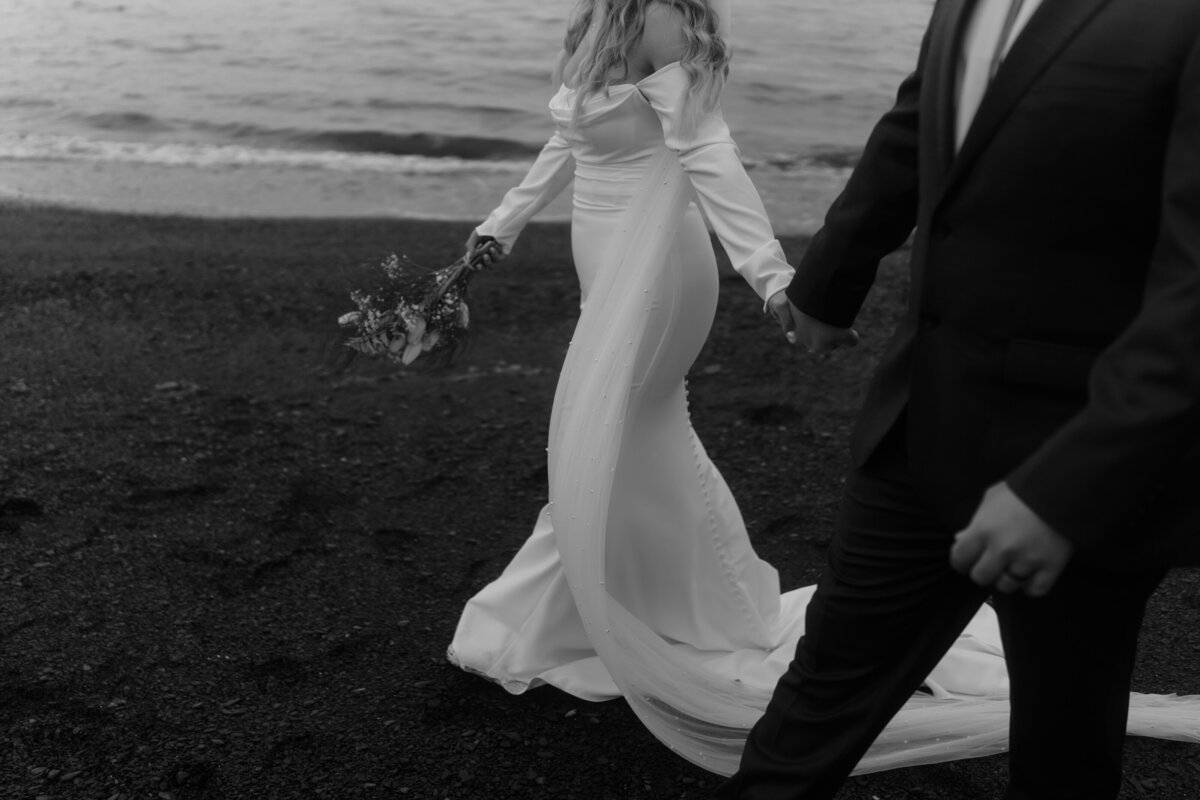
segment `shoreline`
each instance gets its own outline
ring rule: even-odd
[[[482,221],[524,174],[518,171],[413,174],[254,165],[226,165],[210,167],[76,160],[0,160],[0,202],[25,202],[73,209],[120,213],[238,219],[402,219],[459,222]],[[777,235],[812,235],[818,228],[826,210],[851,174],[848,166],[815,164],[778,168],[752,164],[748,167]],[[541,222],[562,222],[570,219],[571,205],[569,187],[534,219]]]

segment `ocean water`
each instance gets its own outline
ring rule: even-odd
[[[379,214],[470,219],[483,215],[521,175],[548,134],[549,74],[574,0],[0,0],[0,194],[111,208],[213,214]],[[727,119],[778,228],[803,228],[841,184],[875,119],[889,106],[897,84],[911,67],[933,0],[736,0],[733,73],[723,101]],[[566,214],[561,202],[547,216]]]

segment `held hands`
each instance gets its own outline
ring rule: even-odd
[[[970,577],[977,584],[1007,594],[1020,591],[1031,597],[1043,597],[1052,587],[1073,555],[1074,545],[1048,525],[1003,482],[989,488],[968,527],[957,534],[950,555],[951,564],[955,570]]]
[[[466,243],[466,249],[471,258],[472,269],[477,270],[493,267],[509,255],[503,246],[493,236],[482,236],[472,231]]]
[[[852,328],[839,328],[820,321],[799,310],[787,297],[785,291],[780,290],[767,300],[768,312],[780,325],[788,342],[793,345],[798,344],[804,347],[808,353],[825,355],[840,347],[856,347],[859,342],[859,334]]]

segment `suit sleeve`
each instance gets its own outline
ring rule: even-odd
[[[1200,44],[1197,40],[1183,70],[1163,168],[1160,227],[1139,313],[1118,339],[1101,354],[1090,375],[1088,404],[1008,478],[1009,487],[1050,525],[1082,549],[1098,549],[1151,498],[1154,486],[1169,477],[1176,463],[1200,438]]]
[[[476,229],[476,234],[492,236],[503,245],[506,252],[510,250],[527,223],[559,194],[571,182],[574,172],[574,159],[569,141],[560,131],[556,131],[543,148],[521,183],[506,193],[502,201]]]
[[[746,172],[728,128],[718,109],[705,110],[697,107],[698,101],[688,101],[689,76],[682,67],[672,64],[637,85],[659,116],[667,146],[676,152],[706,219],[721,242],[734,268],[764,301],[787,286],[794,272],[773,232],[760,196]]]
[[[929,39],[928,32],[921,48],[916,70],[900,86],[894,106],[879,120],[868,139],[862,157],[841,194],[831,205],[822,228],[818,231],[797,268],[796,275],[787,290],[790,301],[806,314],[837,327],[850,327],[874,281],[880,260],[905,242],[914,228],[917,219],[919,172],[918,150],[921,80]]]

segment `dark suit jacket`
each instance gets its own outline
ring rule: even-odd
[[[880,362],[851,442],[855,462],[863,463],[906,408],[910,466],[950,525],[967,523],[987,486],[1003,480],[1044,519],[1092,558],[1116,565],[1200,564],[1200,0],[1045,0],[1019,36],[990,87],[959,153],[953,141],[957,50],[973,0],[938,0],[915,73],[902,84],[895,107],[878,123],[850,180],[801,263],[787,294],[806,313],[839,327],[852,324],[883,256],[905,243],[914,228],[910,307]]]

